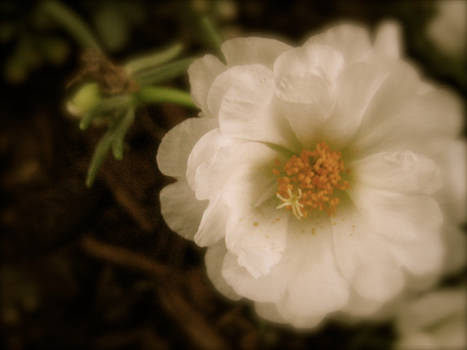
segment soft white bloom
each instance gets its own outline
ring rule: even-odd
[[[403,305],[396,319],[396,326],[399,334],[399,338],[396,344],[396,349],[401,350],[436,350],[440,349],[453,350],[462,350],[467,348],[467,318],[466,320],[467,295],[465,289],[448,289],[446,288],[415,298]]]
[[[405,290],[421,288],[434,282],[449,261],[451,270],[463,264],[462,252],[449,253],[450,260],[443,260],[446,245],[444,232],[449,231],[451,242],[464,239],[456,225],[464,216],[465,171],[464,142],[456,140],[461,130],[462,110],[459,100],[449,92],[424,83],[413,66],[401,60],[398,27],[389,23],[382,26],[373,41],[365,28],[349,24],[341,24],[312,37],[298,48],[270,39],[253,37],[228,40],[222,46],[227,65],[209,54],[196,61],[188,68],[192,97],[201,110],[200,118],[191,118],[176,126],[162,140],[157,157],[161,172],[178,180],[160,191],[161,211],[170,228],[200,246],[208,247],[205,259],[209,278],[220,292],[232,299],[246,298],[254,302],[257,313],[267,319],[300,327],[314,327],[328,315],[338,312],[358,316],[371,314]]]
[[[437,14],[429,24],[427,30],[427,34],[432,41],[438,48],[449,56],[460,57],[464,57],[466,48],[467,18],[467,1],[463,0],[439,0],[436,5],[437,9]]]

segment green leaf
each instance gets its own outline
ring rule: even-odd
[[[177,60],[159,67],[154,68],[143,71],[134,75],[135,80],[139,86],[145,86],[163,82],[174,78],[185,73],[189,65],[193,62],[194,58],[185,58],[183,59]]]
[[[149,104],[150,103],[172,103],[181,105],[192,108],[197,108],[194,104],[190,94],[184,91],[172,88],[168,88],[155,86],[147,86],[142,88],[137,94],[137,97],[141,102]]]
[[[201,27],[203,31],[204,37],[207,42],[211,48],[215,50],[219,58],[225,63],[225,58],[221,50],[222,39],[217,29],[212,22],[208,16],[201,17]]]
[[[123,146],[124,138],[129,128],[133,124],[135,117],[135,107],[131,106],[127,111],[125,115],[118,124],[113,137],[114,137],[112,144],[112,149],[114,157],[118,160],[121,160],[123,157]]]
[[[41,10],[62,26],[80,43],[83,48],[101,51],[100,47],[97,41],[91,31],[87,26],[84,21],[81,20],[77,14],[63,4],[57,1],[49,0],[41,4]]]
[[[107,98],[100,101],[97,106],[92,109],[85,114],[80,123],[80,129],[83,130],[87,129],[95,117],[107,113],[112,112],[116,112],[126,109],[131,100],[131,96],[127,95],[117,96]]]
[[[180,43],[176,43],[163,50],[158,50],[154,52],[143,55],[138,58],[134,58],[125,64],[124,68],[128,75],[132,75],[139,71],[156,67],[171,60],[180,54],[184,48]]]
[[[88,170],[86,181],[86,185],[88,188],[91,187],[94,182],[96,176],[112,144],[114,137],[114,132],[113,128],[109,128],[109,129],[100,140],[96,147],[96,148],[92,157],[91,163]]]

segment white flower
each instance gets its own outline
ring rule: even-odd
[[[399,338],[396,344],[396,349],[401,350],[436,350],[440,349],[457,350],[467,349],[467,335],[466,331],[467,321],[466,317],[467,297],[465,289],[461,288],[455,289],[448,289],[446,288],[418,297],[403,305],[396,319],[396,327],[399,334]]]
[[[312,37],[297,49],[273,39],[242,38],[226,41],[222,46],[227,65],[208,54],[191,65],[189,75],[193,99],[201,109],[201,117],[188,119],[171,130],[162,140],[157,157],[161,172],[178,180],[160,191],[161,211],[170,228],[201,246],[208,247],[205,259],[209,278],[220,292],[232,299],[246,298],[254,302],[258,314],[267,319],[300,327],[313,327],[328,315],[339,311],[353,315],[370,314],[404,290],[432,284],[443,268],[444,229],[450,228],[454,242],[463,238],[456,225],[464,216],[465,170],[464,143],[455,140],[461,129],[461,104],[449,92],[424,83],[414,68],[399,58],[398,26],[388,24],[381,27],[372,44],[367,29],[344,23]],[[463,263],[462,253],[456,253],[452,270]],[[440,204],[449,212],[444,221]]]
[[[437,14],[429,24],[427,29],[427,33],[432,42],[443,52],[450,56],[457,57],[465,57],[466,44],[467,2],[464,0],[450,0],[448,1],[438,1],[436,5],[437,9]]]

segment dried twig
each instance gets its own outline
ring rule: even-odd
[[[115,264],[137,269],[151,274],[159,278],[169,277],[173,278],[179,274],[179,272],[165,265],[160,264],[140,254],[125,249],[101,242],[89,236],[85,236],[81,242],[83,247],[86,252],[98,258],[106,260]]]
[[[158,293],[161,304],[170,315],[180,326],[180,327],[192,341],[195,344],[201,349],[212,350],[218,350],[229,349],[228,343],[226,341],[215,329],[212,325],[208,323],[202,315],[188,303],[178,289],[169,287],[171,286],[166,284],[158,287]]]
[[[136,222],[143,231],[149,232],[154,229],[154,225],[148,215],[146,210],[136,199],[128,188],[124,187],[118,177],[115,173],[113,167],[112,169],[109,164],[109,167],[103,170],[106,182],[118,203],[126,209],[127,211]]]

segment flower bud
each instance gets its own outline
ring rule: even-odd
[[[98,104],[101,99],[101,96],[98,84],[94,82],[90,83],[87,83],[81,86],[76,92],[68,101],[66,105],[67,112],[74,116],[80,118],[93,109]]]

